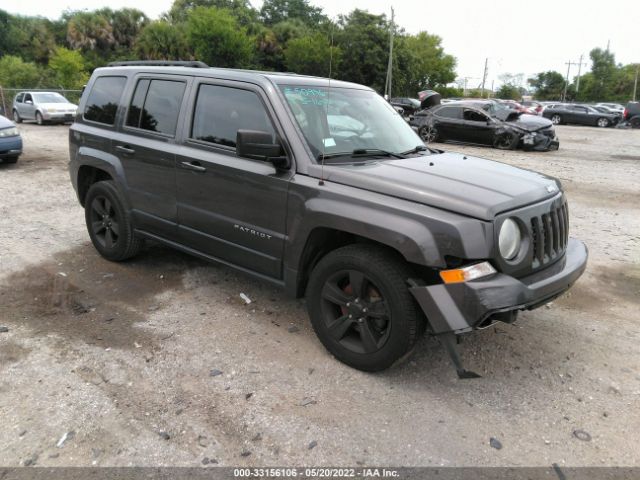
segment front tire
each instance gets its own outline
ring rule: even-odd
[[[601,128],[605,128],[609,126],[610,124],[609,120],[605,118],[599,118],[597,121],[597,126]]]
[[[125,207],[122,198],[113,181],[100,181],[90,187],[85,199],[85,219],[88,231],[92,242],[97,251],[105,258],[111,261],[123,261],[136,255],[142,247],[144,241],[135,234],[129,211]]]
[[[519,135],[512,133],[507,132],[503,132],[495,136],[493,142],[493,146],[498,149],[505,150],[511,150],[516,149],[519,142]]]
[[[44,123],[42,115],[40,112],[36,112],[36,123],[39,125],[43,125]]]
[[[427,125],[421,127],[418,131],[419,136],[425,143],[429,143],[436,142],[440,141],[440,135],[436,127],[432,125]]]
[[[8,164],[13,164],[17,163],[19,157],[17,156],[13,156],[11,157],[7,157],[1,162]]]
[[[632,127],[633,128],[640,128],[640,115],[634,117],[630,120],[630,124]]]
[[[558,125],[562,124],[562,119],[561,115],[558,114],[554,114],[551,118],[551,120],[554,125]]]
[[[356,369],[373,372],[386,369],[410,352],[423,328],[423,320],[407,285],[407,281],[411,276],[411,270],[401,257],[390,251],[374,245],[355,244],[340,248],[326,255],[313,269],[307,289],[307,305],[313,328],[326,349],[342,362]]]

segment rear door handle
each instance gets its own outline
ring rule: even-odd
[[[195,161],[190,162],[184,161],[185,162],[181,162],[182,167],[186,169],[192,170],[198,172],[206,172],[206,168],[202,166],[199,162]]]
[[[135,150],[128,147],[129,146],[123,146],[119,145],[115,147],[115,150],[126,155],[131,155],[135,154]]]

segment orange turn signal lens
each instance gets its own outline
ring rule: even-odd
[[[440,276],[444,283],[449,284],[456,283],[460,283],[494,274],[496,271],[489,262],[484,262],[476,264],[470,266],[457,269],[445,270],[439,272]]]

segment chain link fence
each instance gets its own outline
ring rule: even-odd
[[[3,115],[7,117],[11,117],[13,100],[18,93],[26,91],[31,92],[55,92],[59,93],[72,103],[78,104],[83,90],[67,89],[28,89],[4,88],[0,85],[0,115]]]

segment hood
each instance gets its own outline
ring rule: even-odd
[[[506,118],[500,118],[500,119],[508,122],[520,128],[531,132],[550,127],[554,124],[548,119],[537,115],[523,114],[519,114],[516,112],[511,112]],[[516,113],[516,115],[512,114]]]
[[[15,126],[15,124],[7,118],[1,115],[0,116],[0,129],[3,129]]]
[[[395,160],[382,161],[363,165],[324,165],[324,176],[326,180],[392,196],[451,211],[475,218],[490,221],[499,213],[540,201],[555,196],[560,189],[560,183],[555,179],[535,172],[480,158],[453,153],[442,153]],[[318,165],[318,178],[321,169]]]
[[[77,109],[77,105],[70,103],[38,103],[38,107],[46,108],[47,110],[56,111],[65,110],[63,111],[73,110]]]

